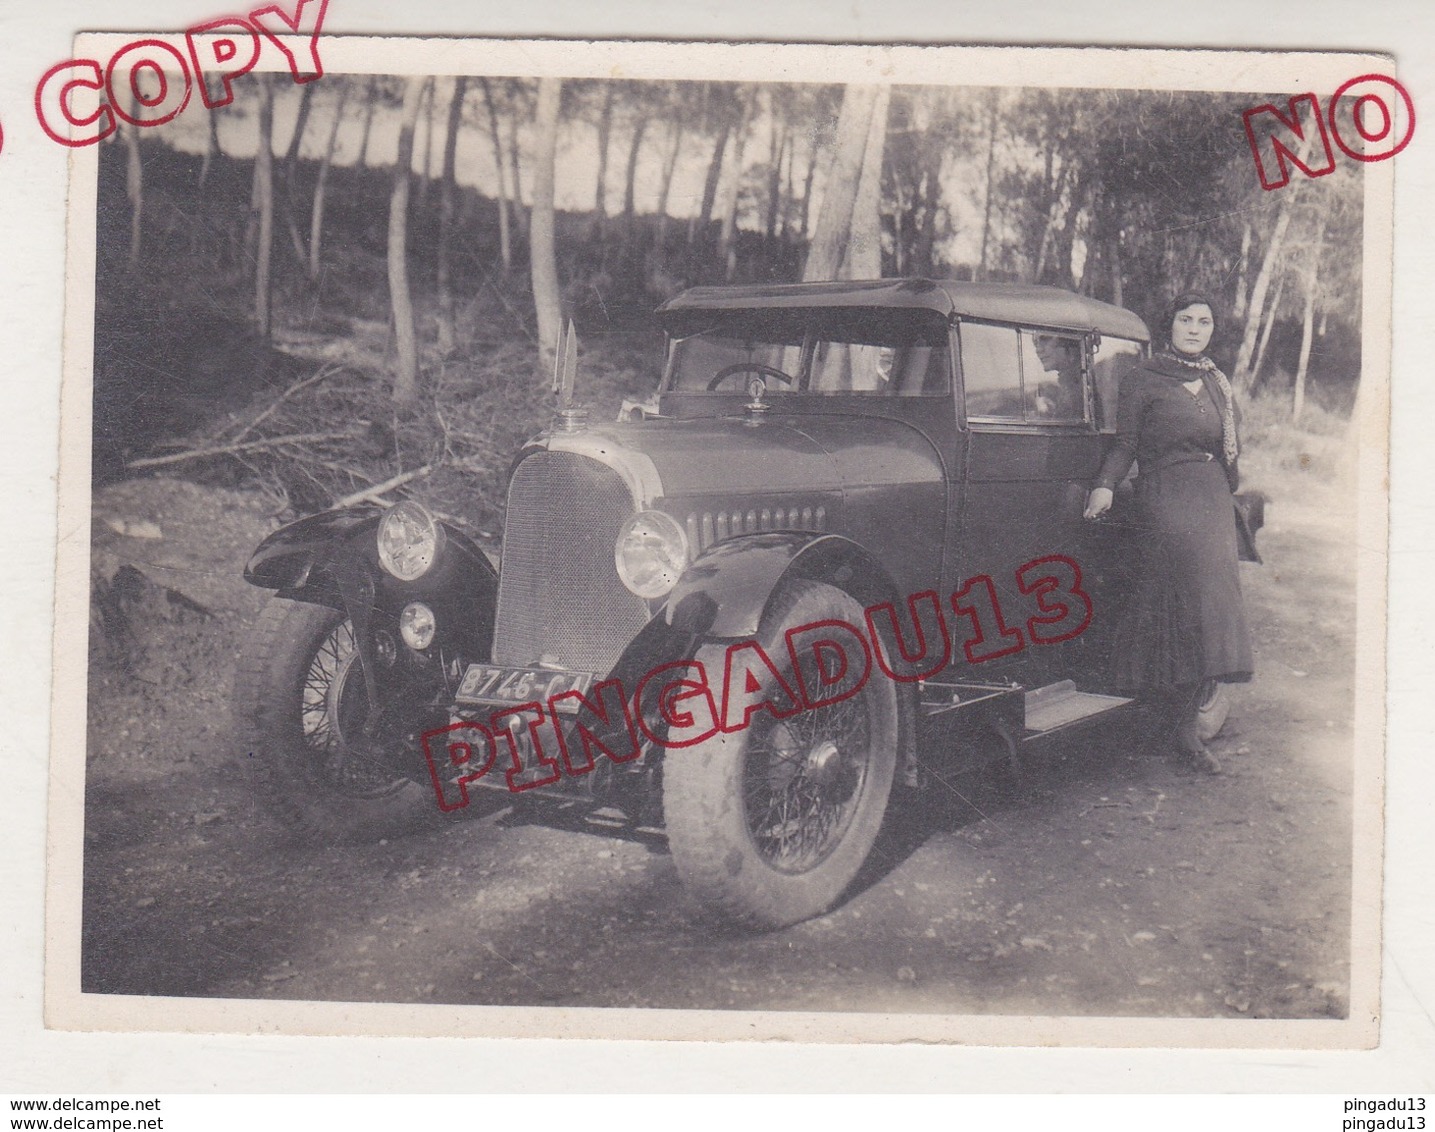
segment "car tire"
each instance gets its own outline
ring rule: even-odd
[[[777,719],[767,710],[757,712],[743,732],[717,734],[691,748],[668,751],[663,768],[663,811],[672,857],[685,886],[712,917],[755,930],[781,928],[827,911],[843,896],[865,862],[880,829],[892,789],[899,737],[899,706],[896,686],[873,666],[865,683],[847,700]],[[863,625],[863,608],[850,595],[832,586],[808,580],[787,583],[768,610],[758,639],[784,680],[796,691],[784,637],[789,628],[838,619],[856,627]],[[716,646],[700,650],[698,658],[709,672],[723,673],[724,649]]]
[[[234,697],[241,756],[260,765],[271,810],[306,837],[324,843],[371,840],[408,831],[438,820],[434,794],[409,778],[354,763],[332,727],[334,710],[352,710],[352,696],[363,696],[361,674],[353,660],[353,630],[344,613],[330,607],[275,598],[264,610],[238,663]],[[356,684],[334,686],[352,674]]]
[[[1210,741],[1219,735],[1227,720],[1231,706],[1230,696],[1224,683],[1214,680],[1209,680],[1203,685],[1197,710],[1197,733],[1203,742]]]

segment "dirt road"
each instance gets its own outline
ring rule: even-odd
[[[494,811],[427,834],[364,846],[316,849],[295,844],[255,800],[252,769],[231,742],[227,703],[235,648],[265,598],[238,580],[244,556],[271,526],[257,499],[160,479],[114,485],[96,496],[95,563],[108,576],[127,563],[194,602],[151,602],[153,616],[112,630],[92,670],[86,811],[83,989],[121,994],[415,1002],[1281,1018],[1345,1016],[1348,995],[1351,852],[1353,541],[1348,517],[1318,493],[1274,505],[1261,539],[1267,565],[1242,569],[1257,641],[1257,681],[1237,690],[1229,728],[1214,745],[1227,770],[1217,778],[1183,774],[1164,757],[1096,736],[1055,749],[1018,799],[978,780],[904,824],[886,844],[872,883],[832,913],[777,934],[716,934],[687,901],[661,838],[626,840],[521,823]]]

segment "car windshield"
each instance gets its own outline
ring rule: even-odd
[[[795,393],[918,396],[945,393],[951,380],[947,322],[937,312],[917,309],[823,307],[810,309],[683,310],[669,317],[669,360],[663,389],[669,391],[746,395],[758,378],[772,396]]]

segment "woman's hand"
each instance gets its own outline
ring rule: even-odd
[[[1113,500],[1113,493],[1112,489],[1099,487],[1091,490],[1089,494],[1083,516],[1087,521],[1099,518],[1111,508]]]

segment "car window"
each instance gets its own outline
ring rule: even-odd
[[[891,369],[894,392],[899,396],[918,396],[946,393],[950,387],[950,352],[946,339],[936,344],[909,345],[895,352]]]
[[[1017,421],[1024,420],[1018,333],[1015,329],[976,323],[963,323],[960,328],[960,353],[966,409],[969,418]]]
[[[691,336],[674,344],[675,358],[680,373],[692,376],[691,388],[702,389],[715,380],[722,391],[732,392],[746,389],[748,379],[755,375],[764,376],[769,389],[775,392],[786,391],[792,386],[755,367],[769,367],[795,376],[798,371],[797,361],[800,355],[800,343],[791,345],[716,330]],[[730,376],[720,377],[727,370]]]
[[[1048,332],[1022,330],[1020,334],[1022,362],[1024,416],[1026,420],[1048,423],[1080,423],[1086,419],[1085,400],[1083,393],[1083,344],[1079,337]]]
[[[890,389],[892,348],[828,340],[818,340],[814,344],[809,391],[822,393],[847,392],[888,393]]]
[[[876,345],[821,340],[814,343],[809,391],[821,393],[853,392],[906,397],[945,393],[948,387],[949,370],[948,351],[945,342],[932,344]]]
[[[1094,356],[1094,371],[1097,414],[1100,430],[1105,433],[1115,432],[1117,400],[1120,384],[1128,372],[1139,364],[1144,352],[1141,342],[1103,336]]]
[[[667,388],[687,392],[741,393],[755,376],[763,377],[769,394],[777,396],[794,392],[908,397],[939,395],[949,392],[951,371],[947,322],[939,312],[921,309],[828,307],[679,312],[670,317],[668,328],[671,346]]]
[[[1080,335],[963,322],[960,327],[960,347],[967,417],[974,420],[1029,423],[1082,424],[1087,418],[1084,384],[1084,345]]]

